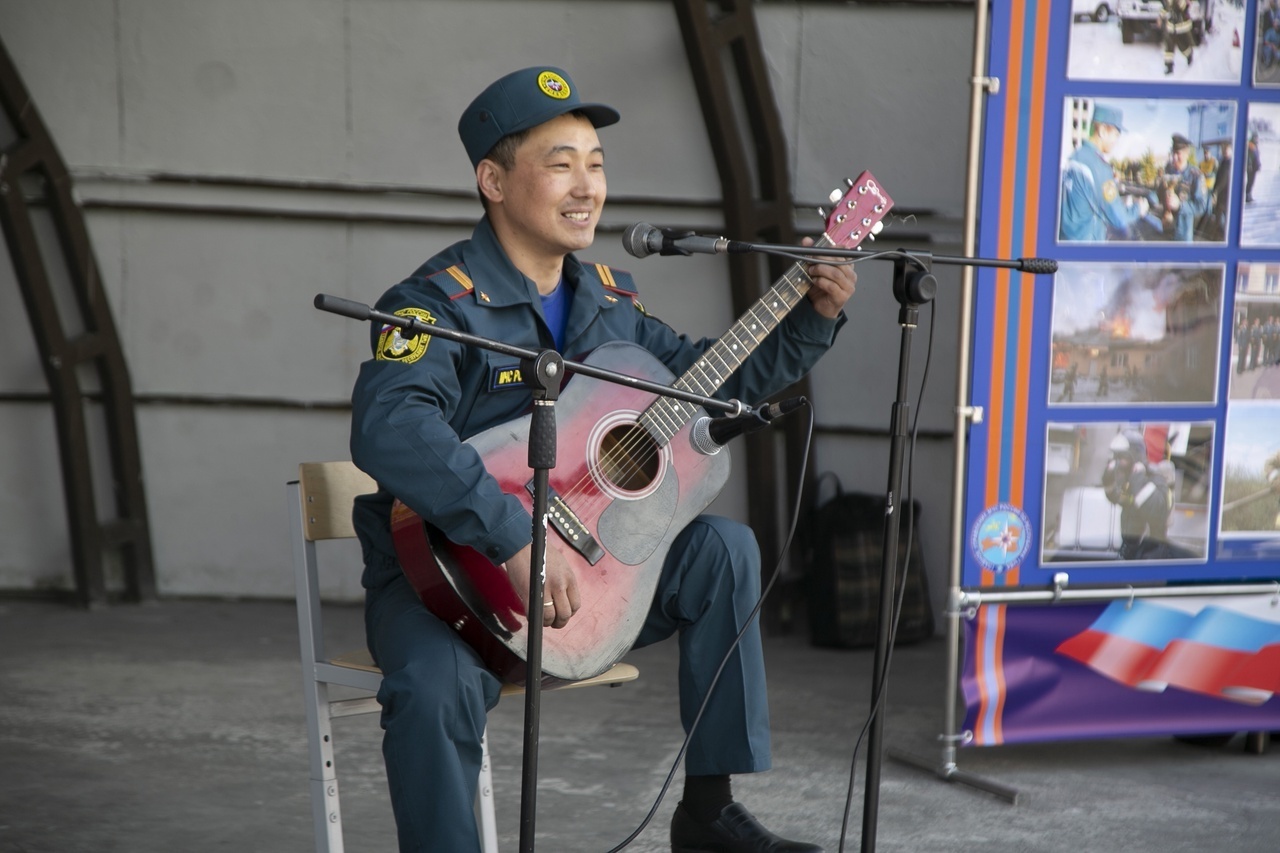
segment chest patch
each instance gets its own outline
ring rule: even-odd
[[[507,365],[498,365],[491,368],[489,391],[507,390],[513,388],[525,388],[523,381],[521,369],[519,363],[514,363]]]

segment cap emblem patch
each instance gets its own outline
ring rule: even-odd
[[[538,78],[538,85],[542,92],[548,96],[559,100],[563,100],[569,97],[571,93],[568,83],[561,75],[551,71],[543,71]]]

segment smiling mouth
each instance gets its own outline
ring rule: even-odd
[[[565,218],[578,223],[587,223],[590,219],[590,212],[571,212],[563,214]]]

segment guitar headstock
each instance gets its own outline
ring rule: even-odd
[[[883,228],[883,220],[893,205],[893,201],[883,190],[876,179],[865,170],[854,181],[846,180],[846,188],[833,191],[830,199],[834,207],[826,217],[825,233],[833,246],[854,249],[865,240],[874,238]]]

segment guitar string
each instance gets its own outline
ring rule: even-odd
[[[722,386],[799,302],[810,287],[811,280],[799,264],[795,264],[771,287],[769,292],[759,300],[676,381],[675,387],[707,394]],[[584,474],[562,497],[578,497],[592,491],[591,484],[599,478],[626,492],[617,482],[647,477],[644,471],[689,421],[696,406],[689,402],[658,396],[627,429],[625,439],[597,457],[595,464],[589,460]],[[616,499],[598,486],[595,495],[582,503],[579,514],[592,514],[599,507]],[[754,342],[741,359],[730,352],[736,346],[745,346],[743,332]],[[747,325],[747,318],[754,320],[757,327],[764,327],[762,334],[754,334]],[[652,424],[662,438],[661,442],[645,427],[646,421]],[[771,298],[786,308],[780,312],[768,307]],[[763,307],[771,320],[767,322],[758,313]],[[785,284],[793,292],[789,295],[782,291]],[[690,378],[696,374],[702,377],[700,382]],[[714,367],[717,360],[721,368]]]
[[[598,478],[624,491],[617,481],[626,481],[634,477],[647,477],[644,471],[691,419],[695,404],[659,395],[629,427],[624,441],[599,456],[594,464],[589,460],[582,478],[562,494],[562,498],[577,497],[596,491],[574,511],[580,516],[594,514],[596,510],[614,501],[616,497],[599,487],[591,488]],[[765,339],[803,299],[813,281],[798,262],[784,273],[759,300],[678,379],[675,386],[709,395],[726,382]],[[753,342],[741,359],[732,353],[734,346],[745,346],[744,333]],[[646,421],[654,424],[663,440],[660,444],[644,425]],[[814,247],[821,248],[835,245],[824,233]],[[764,331],[757,335],[748,324],[749,320]],[[696,374],[702,375],[701,384],[690,378]],[[723,375],[712,365],[719,360]],[[783,306],[781,311],[769,307],[771,303]],[[768,321],[760,314],[767,311]],[[617,472],[610,478],[608,471]]]

